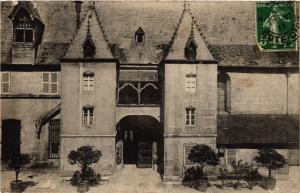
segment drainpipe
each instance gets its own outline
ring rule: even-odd
[[[76,31],[78,31],[80,26],[81,21],[80,20],[81,6],[81,4],[84,2],[80,1],[74,1],[75,5],[76,17]]]
[[[290,114],[289,113],[289,87],[288,89],[289,85],[289,79],[291,75],[291,74],[288,70],[285,74],[286,78],[287,82],[286,80],[287,85],[286,90],[286,115]]]

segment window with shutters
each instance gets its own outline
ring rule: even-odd
[[[84,106],[83,109],[83,113],[82,113],[83,115],[82,120],[83,126],[92,126],[94,123],[94,107],[92,106]]]
[[[235,149],[226,149],[226,164],[229,165],[234,161],[237,161],[237,150]]]
[[[196,108],[191,106],[187,107],[186,106],[185,112],[186,110],[186,117],[185,122],[186,126],[195,126],[196,124],[196,117],[195,112],[196,114]]]
[[[94,73],[92,72],[87,71],[89,72],[84,72],[83,75],[83,91],[93,91],[94,89]]]
[[[190,155],[191,149],[197,144],[185,144],[184,147],[184,165],[187,166],[192,166],[196,165],[196,163],[191,161],[192,160],[188,159],[189,153]]]
[[[42,89],[43,94],[58,94],[58,74],[55,72],[46,72],[48,73],[43,73],[42,79],[43,89],[43,91]]]
[[[191,93],[195,93],[196,91],[196,74],[190,73],[191,74],[186,74],[185,89],[185,91]]]
[[[2,94],[9,94],[10,92],[10,73],[8,72],[3,72],[2,75],[2,90],[1,88]]]

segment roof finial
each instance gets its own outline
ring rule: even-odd
[[[87,32],[87,38],[93,37],[92,36],[90,32],[90,21],[91,15],[89,15],[88,18]]]
[[[191,24],[191,28],[190,37],[194,39],[194,22],[192,20]]]
[[[83,54],[85,58],[88,57],[94,57],[96,48],[93,39],[92,41],[92,36],[90,30],[90,18],[93,16],[91,15],[88,16],[87,27],[87,35],[85,40],[82,46],[83,46]]]
[[[190,7],[190,3],[189,0],[185,0],[184,3],[184,12],[190,13],[191,11]]]

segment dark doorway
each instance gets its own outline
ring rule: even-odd
[[[2,120],[2,155],[1,159],[4,161],[5,161],[20,153],[20,139],[21,121],[19,120],[12,119]]]
[[[150,116],[127,116],[122,119],[119,123],[117,128],[117,132],[116,143],[122,143],[123,150],[121,150],[123,155],[122,159],[124,164],[136,164],[139,168],[152,167],[155,161],[157,165],[160,160],[161,162],[163,155],[163,135],[161,126],[159,122],[154,118]]]

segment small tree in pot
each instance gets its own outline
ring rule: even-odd
[[[268,178],[265,179],[265,186],[267,189],[271,189],[271,190],[275,188],[276,180],[272,178],[272,170],[279,169],[283,167],[287,162],[287,160],[280,154],[275,150],[273,149],[268,148],[264,148],[264,149],[259,150],[258,155],[253,159],[258,163],[259,163],[264,167],[268,169]]]
[[[218,164],[218,160],[219,160],[216,154],[209,146],[202,144],[200,145],[195,145],[191,150],[191,151],[188,156],[188,159],[197,164],[196,168],[199,172],[197,173],[201,174],[199,177],[199,184],[198,189],[202,191],[205,191],[207,187],[208,182],[207,181],[207,175],[203,170],[205,166],[212,165],[214,166]]]
[[[32,158],[29,154],[16,154],[12,156],[12,157],[5,161],[5,162],[7,165],[8,169],[11,169],[15,171],[15,180],[11,182],[11,191],[14,192],[21,192],[24,190],[23,181],[19,180],[19,175],[20,173],[25,167],[27,165],[31,162]]]
[[[78,148],[77,151],[71,151],[68,156],[68,162],[72,165],[78,165],[81,169],[80,171],[76,171],[73,176],[71,180],[71,184],[74,185],[78,186],[78,191],[80,192],[84,192],[88,191],[90,185],[97,185],[101,179],[100,174],[96,174],[92,168],[89,166],[91,165],[98,162],[99,161],[101,156],[102,156],[101,152],[98,150],[94,149],[94,147],[90,146],[86,145],[88,146],[83,146]]]

